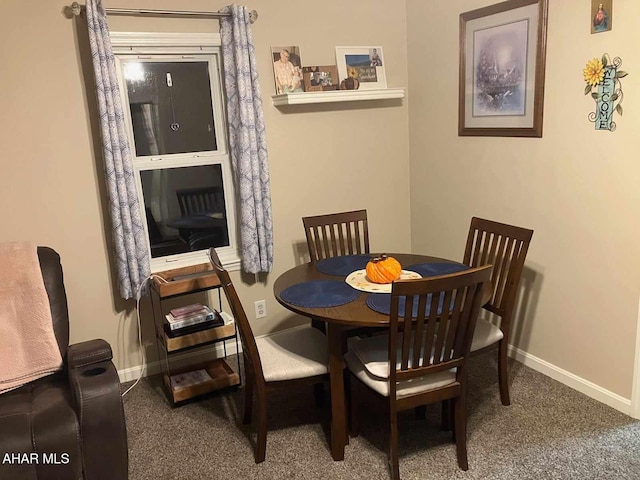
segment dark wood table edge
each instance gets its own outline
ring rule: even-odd
[[[331,400],[331,453],[334,461],[344,460],[344,452],[346,444],[346,413],[343,374],[344,364],[342,348],[342,326],[371,327],[383,327],[388,325],[388,315],[381,314],[372,310],[364,304],[363,295],[368,296],[370,292],[364,292],[354,301],[344,305],[320,309],[299,307],[285,302],[281,297],[281,292],[295,283],[290,283],[282,287],[281,283],[293,272],[298,273],[302,272],[306,273],[303,278],[307,280],[330,279],[345,281],[346,276],[324,274],[316,269],[315,263],[309,263],[298,265],[280,274],[274,283],[273,289],[276,300],[286,309],[304,317],[322,320],[327,322],[327,342],[329,357],[329,365]],[[375,321],[358,321],[337,319],[331,316],[332,309],[344,307],[355,303],[367,309],[365,317],[373,317]],[[447,259],[418,254],[392,254],[387,254],[398,259],[404,267],[419,263],[461,263]],[[371,254],[372,258],[377,255]]]

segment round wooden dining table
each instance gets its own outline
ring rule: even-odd
[[[343,305],[323,308],[310,308],[298,306],[283,300],[281,294],[288,288],[301,283],[317,280],[337,280],[346,276],[329,275],[317,270],[315,262],[297,266],[285,272],[277,278],[274,284],[274,294],[278,302],[289,310],[312,319],[325,321],[327,326],[327,343],[329,358],[329,366],[331,405],[331,452],[333,460],[343,460],[345,447],[347,442],[345,398],[343,376],[343,353],[342,332],[345,327],[385,327],[389,325],[389,316],[375,311],[367,306],[366,299],[371,294],[364,291],[354,300]],[[388,254],[398,260],[404,268],[411,265],[429,263],[438,263],[459,264],[459,262],[435,257],[413,254]]]

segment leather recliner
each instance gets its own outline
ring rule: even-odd
[[[63,361],[63,370],[47,376],[0,395],[0,479],[23,480],[79,480],[119,480],[128,478],[128,454],[126,429],[119,378],[113,362],[110,345],[106,341],[98,339],[70,345],[67,301],[59,255],[49,247],[38,247],[38,257],[50,305],[55,335]]]

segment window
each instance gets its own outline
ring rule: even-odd
[[[236,239],[235,202],[224,112],[221,71],[220,35],[202,34],[141,34],[112,32],[111,38],[118,69],[123,106],[127,122],[142,215],[146,220],[146,230],[152,272],[207,262],[206,250],[214,246],[227,269],[239,269]]]

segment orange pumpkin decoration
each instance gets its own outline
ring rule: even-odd
[[[366,274],[369,280],[375,283],[382,284],[388,284],[400,278],[402,268],[400,263],[394,258],[383,254],[379,257],[376,257],[367,263],[366,268]]]

